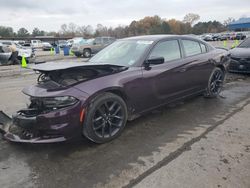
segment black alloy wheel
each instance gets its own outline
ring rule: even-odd
[[[207,91],[205,96],[213,98],[213,97],[217,97],[220,93],[223,87],[224,77],[225,79],[225,73],[220,68],[216,67],[212,72],[212,73],[209,80]]]
[[[93,141],[97,143],[104,143],[109,141],[119,136],[125,126],[127,119],[127,108],[125,103],[122,98],[118,96],[111,93],[106,93],[103,95],[101,95],[94,99],[90,106],[88,107],[87,116],[85,120],[84,125],[83,134],[88,138]]]

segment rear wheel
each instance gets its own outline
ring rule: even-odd
[[[83,127],[83,133],[87,138],[96,143],[104,143],[112,140],[120,135],[126,124],[127,120],[127,108],[125,103],[122,98],[114,94],[110,93],[105,93],[100,95],[93,99],[87,109],[86,115]]]
[[[84,49],[83,52],[83,56],[86,58],[90,58],[91,56],[91,50],[89,49]]]
[[[223,70],[217,67],[212,71],[210,78],[209,79],[208,86],[206,90],[205,97],[213,98],[217,97],[220,93],[222,89],[225,76],[225,74]]]

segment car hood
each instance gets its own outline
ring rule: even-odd
[[[246,58],[250,57],[250,48],[235,48],[231,50],[230,51],[232,57]]]
[[[69,95],[78,98],[79,94],[75,95],[77,93],[81,90],[76,86],[80,83],[85,82],[117,73],[128,69],[128,67],[98,63],[69,62],[65,62],[57,63],[50,62],[48,63],[38,64],[32,66],[32,69],[41,73],[41,77],[46,78],[41,80],[39,75],[38,82],[36,85],[27,87],[23,89],[23,93],[30,96],[39,97],[43,97],[62,96]],[[83,91],[82,91],[80,92],[85,93],[84,96],[89,94]]]
[[[59,70],[64,70],[72,68],[83,67],[93,67],[91,68],[103,66],[118,67],[126,67],[124,66],[116,65],[105,63],[100,63],[82,62],[73,62],[75,61],[68,62],[62,61],[60,62],[50,62],[38,64],[32,65],[27,68],[29,68],[35,70],[33,71],[45,72],[49,72]]]

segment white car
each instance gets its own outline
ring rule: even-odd
[[[4,41],[0,41],[3,45],[10,46],[14,45],[16,48],[18,52],[18,59],[20,59],[20,61],[23,56],[29,60],[31,58],[35,57],[35,53],[33,51],[31,47],[26,47],[19,45],[21,44],[16,43],[13,41],[6,41],[2,40]]]
[[[31,47],[36,48],[42,48],[43,46],[42,41],[40,40],[31,40]]]
[[[42,46],[43,51],[46,51],[51,50],[52,46],[53,47],[50,43],[46,42],[41,43],[43,44],[43,48]]]
[[[26,58],[31,58],[35,56],[34,52],[33,52],[32,48],[28,47],[24,47],[18,44],[16,44],[16,45],[18,52],[18,57],[23,57],[24,56]]]

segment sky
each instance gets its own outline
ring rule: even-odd
[[[237,19],[241,17],[250,17],[250,0],[171,0],[0,0],[0,25],[13,27],[16,32],[20,27],[25,27],[31,32],[35,26],[42,30],[49,31],[59,31],[62,24],[72,22],[80,26],[85,25],[91,25],[94,27],[99,23],[106,26],[114,27],[120,25],[128,25],[131,21],[141,19],[147,16],[152,16],[157,15],[163,18],[169,19],[174,18],[180,20],[188,13],[195,13],[200,15],[200,21],[206,21],[215,20],[223,22],[225,20],[229,17]]]

